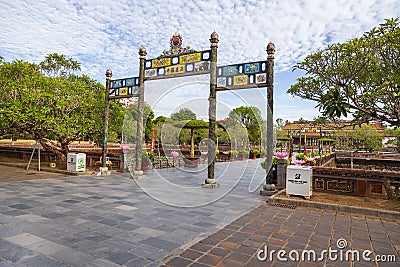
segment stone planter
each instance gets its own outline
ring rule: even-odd
[[[199,159],[199,157],[184,157],[185,167],[194,168],[198,167]]]

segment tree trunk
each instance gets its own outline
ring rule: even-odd
[[[41,140],[40,138],[40,143],[43,149],[47,151],[53,152],[59,158],[63,161],[66,162],[67,158],[66,156],[68,152],[68,149],[63,148],[61,145],[51,140],[42,138]]]
[[[392,188],[391,183],[391,179],[387,178],[382,180],[385,188],[388,199],[393,200],[400,200],[400,196],[397,195],[395,190]]]

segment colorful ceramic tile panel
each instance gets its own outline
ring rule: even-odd
[[[155,68],[167,66],[170,66],[171,64],[171,58],[158,58],[160,59],[155,59],[151,60],[152,64],[152,67]]]
[[[180,74],[185,73],[186,67],[184,64],[180,64],[171,66],[165,68],[165,75],[167,75]]]
[[[139,77],[133,77],[131,78],[121,79],[115,80],[111,80],[109,98],[111,99],[115,98],[119,98],[136,97],[138,93]]]
[[[198,52],[200,53],[194,53],[182,55],[179,57],[179,61],[181,64],[185,63],[189,63],[201,61],[201,57],[202,53]]]
[[[223,67],[223,76],[231,76],[239,74],[238,66],[225,66],[227,67]]]
[[[244,67],[245,71],[243,72],[247,74],[252,73],[256,73],[260,72],[260,63],[252,63],[248,64],[245,64]]]
[[[258,61],[260,62],[255,62],[236,64],[235,65],[221,66],[217,67],[217,90],[227,90],[243,88],[262,87],[267,86],[267,61]]]
[[[246,75],[240,75],[238,76],[234,76],[233,84],[234,86],[238,86],[247,85],[248,83],[248,76]]]
[[[123,87],[119,89],[119,95],[122,96],[126,96],[128,93],[128,88],[127,87]]]
[[[122,80],[114,80],[113,82],[112,80],[112,84],[111,88],[118,88],[122,87]]]
[[[192,75],[198,74],[209,73],[210,69],[210,50],[203,51],[185,54],[177,56],[173,56],[169,57],[146,60],[145,65],[145,79],[156,79],[163,78],[166,76],[173,77],[173,75],[183,76]]]

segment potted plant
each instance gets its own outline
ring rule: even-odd
[[[235,160],[237,157],[239,153],[237,150],[229,150],[228,154],[229,154],[230,161],[235,161]]]
[[[260,150],[256,148],[251,148],[250,151],[250,156],[252,159],[256,159],[257,155],[261,154],[260,153]]]
[[[142,163],[141,165],[142,171],[147,172],[149,170],[151,161],[154,159],[154,152],[150,151],[142,150]]]
[[[302,165],[306,163],[307,161],[307,157],[302,153],[300,153],[296,155],[295,164],[298,165]]]
[[[249,151],[245,150],[240,150],[239,149],[238,154],[239,159],[244,160],[246,160],[248,157]]]

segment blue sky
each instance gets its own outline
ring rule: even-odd
[[[400,2],[395,0],[346,0],[324,1],[315,0],[245,1],[230,0],[214,1],[132,1],[84,0],[80,1],[58,0],[12,1],[0,0],[0,55],[7,61],[18,59],[38,63],[49,53],[63,54],[80,62],[84,73],[104,84],[106,68],[112,68],[114,78],[138,76],[138,50],[141,45],[145,46],[148,52],[147,59],[159,56],[163,50],[170,48],[168,43],[173,33],[177,32],[183,35],[183,43],[198,51],[209,49],[209,37],[214,30],[219,34],[218,65],[255,61],[266,59],[265,47],[270,40],[276,45],[275,64],[275,96],[274,117],[286,120],[311,119],[319,115],[314,102],[303,100],[286,94],[287,90],[300,74],[291,72],[292,66],[317,49],[322,49],[333,43],[343,42],[358,36],[383,22],[385,18],[397,17],[400,13]],[[208,79],[207,75],[184,78],[147,82],[145,100],[150,104],[157,115],[168,115],[182,107],[189,107],[197,113],[199,117],[207,118],[208,106]],[[218,119],[224,118],[231,109],[244,104],[265,107],[265,89],[250,89],[238,91],[218,93]]]

